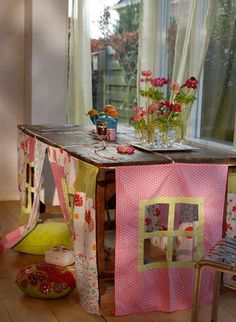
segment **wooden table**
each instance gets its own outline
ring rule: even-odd
[[[134,154],[130,155],[126,154],[120,154],[115,158],[101,157],[101,151],[105,151],[110,145],[114,146],[127,144],[136,140],[133,131],[130,127],[119,125],[116,141],[112,142],[105,142],[106,148],[103,144],[92,132],[93,127],[48,125],[19,125],[18,129],[31,136],[35,137],[39,140],[49,145],[62,148],[74,157],[96,166],[99,168],[96,185],[96,226],[98,273],[100,291],[102,291],[102,281],[106,278],[112,277],[114,273],[114,268],[107,269],[105,264],[104,243],[105,225],[104,227],[105,217],[105,205],[106,197],[115,181],[115,168],[118,166],[131,166],[142,165],[161,164],[174,162],[183,163],[222,163],[232,165],[236,165],[236,154],[217,151],[205,148],[200,148],[196,150],[185,152],[148,152],[141,149],[136,149]],[[94,145],[94,153],[91,153],[91,149]]]

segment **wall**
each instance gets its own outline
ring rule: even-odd
[[[64,106],[65,102],[67,54],[67,0],[9,0],[0,0],[0,41],[1,45],[0,56],[0,139],[1,154],[0,161],[0,200],[18,200],[17,185],[17,124],[28,123],[38,124],[45,123],[65,123],[65,111]]]
[[[33,0],[32,5],[32,99],[32,124],[51,123],[65,123],[65,108],[66,74],[67,37],[67,24],[68,20],[67,7],[67,0],[42,0],[44,1]]]
[[[47,123],[65,123],[65,97],[66,85],[67,53],[67,32],[68,16],[67,12],[68,8],[67,0],[46,0],[42,1],[34,0],[25,0],[25,80],[24,113],[24,123],[40,124]]]
[[[17,133],[17,124],[22,122],[23,118],[23,80],[24,58],[24,1],[20,0],[16,1],[0,0],[0,42],[1,46],[0,55],[0,119],[1,123],[0,130],[0,145],[1,149],[0,160],[0,200],[17,199],[17,153],[16,149]]]

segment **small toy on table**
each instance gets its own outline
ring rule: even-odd
[[[106,105],[103,109],[102,111],[98,111],[95,109],[91,109],[88,113],[92,122],[97,125],[96,126],[96,130],[98,135],[101,139],[106,139],[111,141],[115,140],[117,130],[118,118],[118,113],[115,107],[111,105]]]

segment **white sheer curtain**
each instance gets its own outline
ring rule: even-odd
[[[177,16],[178,24],[175,53],[173,72],[172,78],[179,83],[183,83],[183,81],[189,77],[193,76],[199,79],[205,59],[206,54],[208,47],[216,9],[215,2],[214,0],[194,0],[188,1],[184,0],[180,0],[178,5]]]
[[[206,58],[207,62],[204,67],[203,81],[203,85],[206,90],[203,93],[202,101],[201,128],[200,134],[203,139],[208,139],[230,145],[234,142],[234,147],[236,147],[236,114],[235,103],[236,81],[236,0],[218,0],[214,2],[216,9],[216,15],[208,50]]]
[[[168,19],[169,11],[168,13],[169,0],[142,0],[140,13],[141,13],[140,23],[139,42],[138,67],[139,74],[141,70],[150,70],[158,76],[166,76],[167,72],[167,67],[166,56],[167,48],[166,37],[168,25]]]
[[[85,114],[92,108],[92,91],[91,68],[91,55],[90,42],[89,19],[88,0],[71,0],[72,6],[72,12],[70,22],[69,58],[68,77],[67,102],[66,101],[67,117],[67,122],[74,124],[90,124],[89,117]]]
[[[139,67],[139,70],[145,70],[149,69],[153,71],[154,75],[163,77],[167,77],[167,43],[169,20],[170,14],[174,15],[177,21],[177,28],[176,41],[172,79],[181,83],[187,78],[193,76],[199,79],[208,46],[215,11],[214,0],[181,0],[177,1],[167,0],[142,0],[142,15],[140,25]]]
[[[177,16],[178,26],[177,31],[172,79],[181,84],[189,77],[193,76],[200,80],[200,76],[203,68],[213,25],[216,12],[216,2],[213,0],[194,0],[188,1],[184,0],[180,0],[177,11]],[[201,130],[200,129],[193,126],[195,123],[196,117],[201,118],[201,110],[197,111],[197,104],[194,104],[189,114],[186,130],[186,134],[187,138],[194,137],[196,132]],[[202,84],[199,82],[200,88]]]
[[[142,0],[142,14],[140,24],[140,37],[138,70],[151,70],[156,77],[171,77],[172,80],[181,84],[189,77],[194,76],[199,80],[203,67],[208,47],[216,10],[215,0],[181,0],[177,1],[169,0]],[[175,19],[177,28],[175,42],[174,57],[170,67],[170,60],[168,60],[168,32],[170,25],[170,16]],[[190,134],[190,126],[196,116],[196,105],[192,109],[190,117],[191,121],[188,125],[187,130],[187,137],[189,134],[193,135],[193,126]],[[172,75],[169,74],[172,69]]]

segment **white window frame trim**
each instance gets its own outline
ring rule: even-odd
[[[187,132],[186,140],[195,144],[201,147],[213,148],[218,150],[222,150],[228,152],[236,152],[236,114],[235,112],[234,132],[233,143],[227,143],[229,144],[217,142],[213,140],[200,138],[201,128],[202,101],[203,85],[204,66],[199,78],[197,96],[196,100],[192,106],[191,112],[188,121],[186,134]],[[203,23],[202,16],[198,16],[199,24],[200,25]],[[200,49],[200,44],[196,47]],[[202,10],[206,10],[203,7]]]

